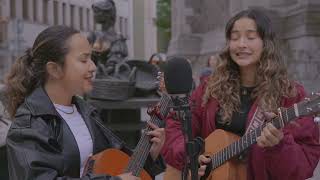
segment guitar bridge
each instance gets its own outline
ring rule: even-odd
[[[93,173],[93,169],[95,161],[95,160],[90,157],[87,162],[82,175],[85,176],[86,174]]]

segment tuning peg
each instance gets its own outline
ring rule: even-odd
[[[320,123],[320,117],[316,116],[315,118],[314,116],[314,122],[319,123]]]
[[[307,101],[308,101],[312,100],[308,97],[303,98]]]
[[[320,96],[320,93],[318,92],[314,93],[316,92],[312,92],[311,95],[314,96],[315,95]]]
[[[311,108],[306,108],[308,112],[312,112],[313,109]]]

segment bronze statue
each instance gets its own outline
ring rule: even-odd
[[[156,80],[157,70],[154,66],[142,60],[133,60],[129,61],[125,58],[128,56],[128,49],[126,43],[126,38],[115,32],[116,12],[115,4],[113,0],[102,0],[92,5],[95,21],[100,24],[102,27],[101,31],[92,32],[88,37],[89,42],[92,44],[93,49],[92,58],[97,66],[97,72],[91,97],[100,99],[115,100],[125,100],[132,96],[145,96],[154,92],[157,88]]]
[[[94,18],[97,23],[101,24],[102,30],[90,33],[88,40],[92,44],[93,48],[93,59],[98,67],[98,71],[97,76],[105,76],[112,77],[115,75],[115,71],[116,65],[121,65],[126,71],[130,71],[124,61],[128,54],[128,49],[126,43],[126,38],[122,35],[115,32],[116,13],[116,9],[115,4],[113,0],[103,0],[93,4],[92,7],[94,14]]]

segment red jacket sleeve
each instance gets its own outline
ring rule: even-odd
[[[293,124],[289,124],[283,129],[284,137],[281,143],[271,148],[267,148],[263,151],[267,170],[272,179],[277,180],[287,179],[294,180],[303,180],[312,176],[314,170],[319,160],[320,156],[319,133],[318,126],[314,122],[312,117],[306,117],[296,119],[297,125]],[[305,92],[302,86],[298,85],[297,86],[298,97],[292,99],[285,102],[285,106],[301,101],[305,96]]]
[[[174,116],[174,113],[170,113],[166,120],[166,126],[165,130],[166,136],[166,140],[164,146],[162,150],[162,154],[167,164],[168,164],[179,170],[183,169],[186,157],[185,148],[185,141],[184,136],[182,130],[182,126],[181,121]],[[203,108],[201,107],[202,97],[205,87],[205,83],[198,86],[193,92],[190,98],[190,106],[192,114],[192,131],[194,136],[200,134],[200,131]]]

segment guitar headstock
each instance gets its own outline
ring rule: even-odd
[[[309,97],[305,98],[305,100],[297,104],[298,110],[299,117],[300,116],[317,115],[319,115],[320,113],[320,93],[311,93],[313,94]]]

